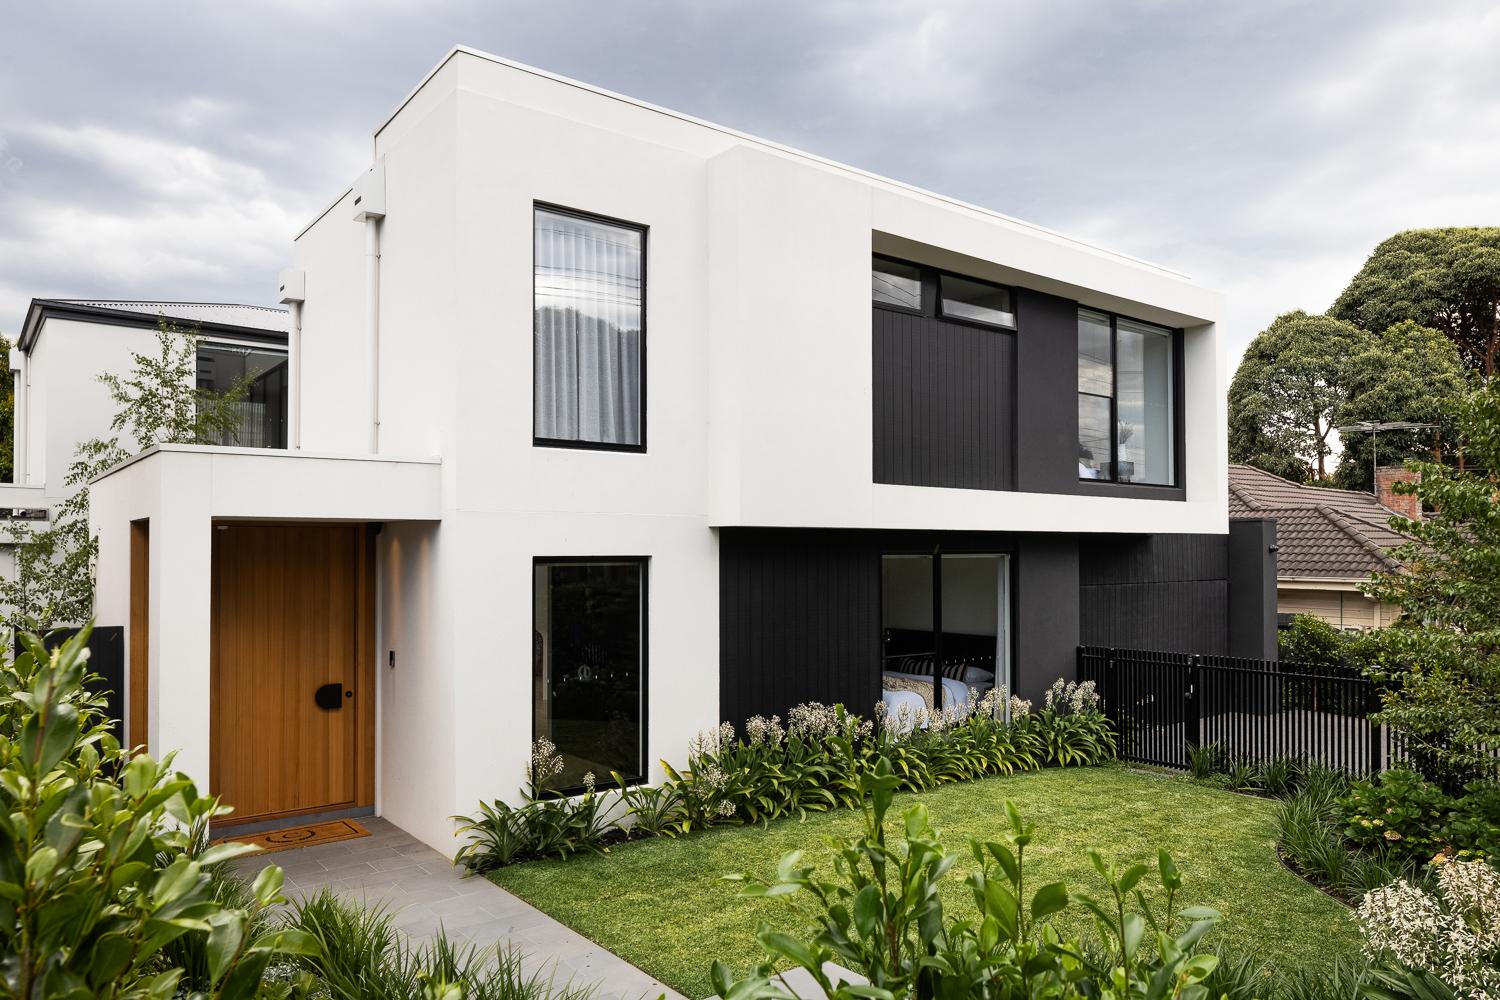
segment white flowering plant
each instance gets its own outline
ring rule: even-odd
[[[862,780],[882,757],[889,761],[902,791],[921,791],[947,783],[1055,766],[1088,765],[1112,758],[1115,738],[1091,683],[1059,681],[1047,694],[1041,711],[1001,687],[938,711],[903,707],[892,713],[882,701],[868,719],[835,705],[805,703],[792,707],[785,716],[752,716],[740,731],[727,722],[690,740],[685,768],[661,761],[665,780],[656,785],[633,783],[613,772],[618,791],[607,800],[589,784],[581,796],[568,798],[546,790],[565,767],[556,747],[543,738],[535,742],[526,771],[525,803],[515,808],[500,801],[482,806],[478,818],[459,817],[472,841],[459,852],[460,861],[480,871],[541,855],[605,850],[609,840],[629,836],[679,835],[723,823],[765,823],[782,816],[860,806]]]
[[[1492,1000],[1500,995],[1500,872],[1484,861],[1451,861],[1437,865],[1434,893],[1401,878],[1364,896],[1356,912],[1367,956],[1374,962],[1429,974],[1450,988],[1460,1000]]]
[[[594,773],[584,774],[582,793],[576,796],[563,795],[549,789],[550,783],[564,772],[566,763],[555,745],[544,736],[534,740],[527,764],[523,801],[518,807],[500,800],[480,804],[478,815],[453,817],[461,824],[457,832],[470,838],[455,854],[455,862],[472,871],[486,871],[529,858],[585,852],[604,853],[610,840],[621,836],[608,803],[598,789]]]

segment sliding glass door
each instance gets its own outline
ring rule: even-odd
[[[960,706],[998,686],[1011,689],[1010,638],[1010,582],[1009,555],[994,553],[944,552],[938,549],[931,554],[890,554],[882,557],[882,692],[888,708],[914,702],[907,695],[919,696],[929,707]]]

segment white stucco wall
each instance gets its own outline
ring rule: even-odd
[[[155,331],[147,328],[88,322],[52,316],[44,321],[42,331],[29,354],[29,393],[27,431],[27,469],[17,475],[18,482],[24,474],[29,484],[43,486],[49,504],[72,493],[63,482],[78,443],[111,434],[110,425],[116,409],[98,376],[105,372],[126,376],[132,369],[132,353],[155,353]]]
[[[209,764],[212,527],[215,519],[251,517],[357,521],[436,521],[440,511],[440,464],[434,459],[373,459],[253,449],[163,446],[150,450],[93,482],[90,495],[90,526],[99,538],[95,619],[104,624],[124,624],[129,649],[130,567],[130,523],[144,518],[150,520],[148,746],[154,755],[176,750],[178,767],[207,785]]]

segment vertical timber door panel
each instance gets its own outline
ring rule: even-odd
[[[211,742],[211,787],[234,810],[230,823],[361,805],[359,754],[365,749],[358,720],[372,712],[373,687],[362,686],[364,645],[360,635],[367,618],[362,609],[365,537],[362,525],[217,525],[214,534]],[[337,708],[321,708],[315,698],[322,687],[337,688]]]

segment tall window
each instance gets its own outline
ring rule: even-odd
[[[628,779],[643,778],[646,614],[646,560],[640,559],[585,561],[537,559],[534,565],[534,632],[533,637],[534,737],[546,737],[556,746],[565,764],[561,773],[550,778],[548,786],[559,791],[583,786],[589,773],[602,785],[615,770]]]
[[[225,432],[217,443],[228,446],[278,448],[287,447],[287,352],[205,341],[199,344],[196,361],[198,388],[223,393],[239,385],[248,387],[244,397],[234,404],[239,417],[237,427]]]
[[[1081,308],[1078,315],[1079,478],[1159,485],[1175,485],[1174,379],[1173,375],[1174,333],[1168,329]]]
[[[636,450],[644,448],[643,404],[645,256],[645,229],[538,205],[534,212],[534,436],[536,443]]]

